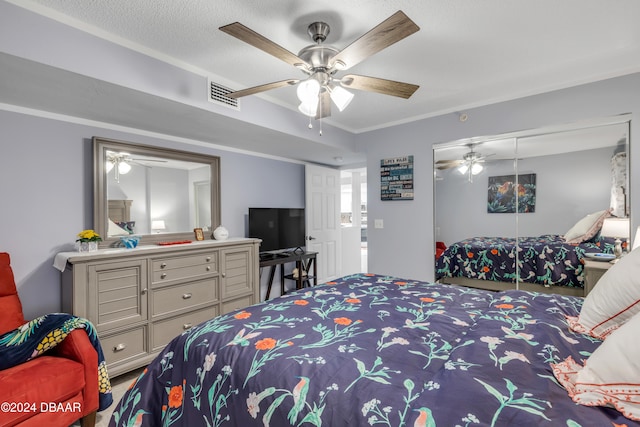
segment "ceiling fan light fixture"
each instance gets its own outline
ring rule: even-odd
[[[311,117],[315,117],[317,112],[318,103],[317,98],[316,100],[312,100],[309,102],[302,102],[298,107],[299,111],[305,115]]]
[[[342,111],[349,105],[353,98],[354,94],[339,86],[329,89],[330,97],[333,102],[340,111]]]
[[[474,162],[471,167],[471,173],[474,175],[476,175],[482,172],[483,168],[484,167],[480,164],[476,162]]]
[[[124,161],[120,161],[119,163],[118,161],[118,173],[121,174],[127,174],[131,169],[131,165],[130,165]]]
[[[106,172],[107,174],[113,169],[115,164],[113,160],[111,159],[110,159],[106,161]]]
[[[468,164],[465,162],[456,169],[460,172],[459,173],[463,175],[466,174],[469,168]]]
[[[320,90],[320,84],[315,78],[311,77],[303,81],[298,84],[297,93],[298,99],[304,104],[310,104],[313,100],[316,104]]]

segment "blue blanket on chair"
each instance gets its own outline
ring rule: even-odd
[[[95,328],[88,320],[67,314],[55,313],[39,317],[10,332],[0,336],[0,371],[20,364],[41,355],[63,341],[70,332],[76,329],[85,329],[91,343],[96,350],[98,357],[99,401],[99,411],[104,410],[112,404],[113,400],[111,392],[111,387],[102,350]]]

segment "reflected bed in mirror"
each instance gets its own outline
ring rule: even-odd
[[[121,236],[134,235],[141,236],[141,244],[157,243],[161,241],[194,240],[194,228],[202,228],[208,238],[220,221],[219,157],[136,144],[95,137],[93,141],[94,157],[94,228],[104,239],[103,246],[117,246]]]
[[[435,277],[438,281],[495,290],[514,288],[577,295],[584,294],[584,253],[613,252],[614,240],[595,234],[582,242],[567,241],[563,236],[585,216],[611,209],[614,216],[629,217],[629,186],[628,175],[629,115],[487,137],[472,138],[434,146],[434,168],[435,242],[440,248],[435,267]],[[534,209],[520,210],[520,201],[527,193],[526,182],[518,178],[533,175],[537,178],[533,184]],[[513,202],[513,210],[495,211],[490,204],[491,196],[498,194]],[[499,189],[490,188],[490,178],[508,178]],[[474,174],[468,166],[474,160],[483,166]]]

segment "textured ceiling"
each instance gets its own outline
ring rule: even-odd
[[[291,66],[218,30],[219,26],[238,21],[295,53],[310,43],[305,31],[309,23],[321,19],[332,26],[326,43],[341,49],[398,10],[402,10],[421,27],[420,31],[353,67],[349,72],[418,84],[421,88],[408,100],[360,91],[346,111],[334,113],[329,122],[346,130],[359,132],[496,102],[640,71],[640,2],[636,0],[603,1],[599,0],[430,0],[364,0],[282,1],[158,0],[11,0],[10,2],[193,71],[208,75],[235,90],[284,79],[303,77],[302,73]],[[294,110],[297,105],[295,88],[285,87],[259,96]]]

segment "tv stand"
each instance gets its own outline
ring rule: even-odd
[[[285,279],[296,281],[296,289],[302,289],[305,285],[310,286],[313,279],[313,286],[317,286],[317,264],[316,260],[317,252],[306,252],[300,248],[295,249],[297,250],[285,253],[260,254],[260,270],[263,267],[270,267],[268,286],[265,301],[269,299],[277,266],[280,266],[281,282],[281,294],[285,295]],[[284,268],[284,264],[295,262],[299,277],[295,277],[291,274],[285,275]],[[302,271],[307,271],[307,276],[302,276]],[[310,269],[313,269],[313,274],[310,274]]]

